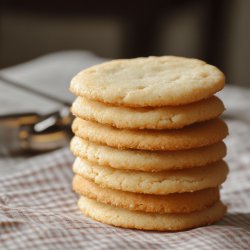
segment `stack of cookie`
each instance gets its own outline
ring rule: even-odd
[[[226,137],[228,132],[226,124],[219,117],[225,109],[221,100],[213,95],[224,87],[224,74],[216,68],[200,60],[169,56],[116,60],[95,66],[82,71],[73,78],[70,88],[72,92],[78,96],[72,106],[72,112],[76,117],[72,126],[75,136],[72,140],[71,147],[73,154],[77,157],[73,165],[75,176],[73,180],[73,189],[81,196],[78,203],[79,208],[84,214],[104,223],[122,227],[149,230],[165,230],[176,231],[210,224],[220,219],[226,213],[226,208],[220,200],[219,189],[221,184],[225,181],[228,171],[227,165],[222,159],[226,154],[226,146],[222,140]]]

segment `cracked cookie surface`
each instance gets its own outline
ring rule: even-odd
[[[208,146],[192,149],[173,151],[150,151],[130,149],[123,149],[123,150],[95,143],[85,140],[76,136],[71,140],[70,148],[74,155],[83,158],[101,165],[109,166],[114,168],[121,169],[146,171],[150,171],[154,172],[166,170],[191,168],[203,166],[221,159],[226,155],[226,146],[224,142],[220,142]]]
[[[70,86],[70,90],[77,95],[86,97],[90,99],[106,103],[135,107],[175,106],[190,103],[204,99],[209,97],[224,87],[225,79],[224,75],[219,69],[200,60],[189,58],[170,56],[163,56],[161,57],[153,57],[129,59],[115,60],[93,66],[78,73],[72,80]]]
[[[217,187],[225,181],[228,171],[228,166],[223,160],[203,167],[188,169],[157,172],[144,172],[138,171],[120,170],[105,166],[100,166],[80,158],[77,157],[73,165],[73,172],[93,181],[103,187],[111,188],[130,192],[152,194],[165,194],[176,193],[191,192],[213,187]]]
[[[131,192],[127,192],[108,188],[103,188],[96,184],[92,181],[85,178],[79,175],[75,175],[72,184],[74,191],[81,195],[98,201],[99,202],[111,205],[117,207],[125,208],[131,210],[136,211],[140,211],[156,213],[188,213],[201,210],[206,208],[210,206],[219,200],[219,187],[205,189],[198,191],[194,192],[182,193],[178,193],[166,195],[160,195],[140,194]]]
[[[121,106],[114,106],[91,100],[83,97],[79,97],[73,102],[71,110],[73,114],[83,119],[97,122],[103,124],[110,125],[118,128],[137,129],[177,129],[194,123],[212,119],[221,115],[225,108],[222,102],[219,98],[213,96],[209,98],[198,102],[180,106],[174,106],[151,108],[132,108]]]
[[[136,211],[132,211],[125,209],[111,206],[106,204],[100,203],[92,199],[82,196],[78,202],[78,207],[85,215],[90,217],[98,221],[120,227],[147,230],[172,231],[177,231],[184,230],[197,227],[211,224],[217,221],[223,217],[226,212],[226,206],[222,202],[218,201],[213,205],[205,209],[198,211],[190,213],[179,214],[171,213],[173,214],[166,213],[162,214],[154,213],[148,213]]]
[[[104,125],[94,122],[87,121],[79,118],[77,118],[73,121],[72,128],[73,132],[79,137],[93,142],[118,148],[127,148],[147,150],[178,150],[196,148],[213,144],[218,142],[226,137],[228,133],[228,129],[224,121],[218,118],[188,126],[181,129],[173,130],[138,130],[118,129],[110,126]]]

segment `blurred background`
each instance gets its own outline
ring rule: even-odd
[[[56,149],[67,145],[72,135],[70,131],[71,122],[73,118],[70,112],[70,106],[75,98],[68,90],[70,81],[75,74],[85,68],[112,58],[127,58],[154,55],[173,55],[191,57],[202,59],[220,68],[226,75],[227,86],[222,93],[227,108],[232,112],[232,105],[236,105],[246,92],[246,87],[250,87],[250,48],[250,1],[244,0],[147,0],[122,1],[108,0],[104,1],[82,0],[45,0],[41,1],[27,0],[0,0],[0,154],[7,155],[26,152],[43,152]],[[6,166],[6,160],[0,157],[0,165]],[[250,101],[247,96],[244,100]],[[13,167],[17,162],[13,161]]]
[[[60,0],[45,0],[41,1],[27,0],[2,0],[0,14],[0,69],[24,62],[48,53],[65,50],[90,50],[100,57],[109,58],[126,58],[153,55],[163,55],[168,54],[199,58],[217,66],[223,70],[227,77],[227,83],[246,86],[250,86],[249,62],[250,54],[250,14],[250,1],[242,0],[164,0],[144,1],[140,0],[128,1],[118,1],[112,0],[100,1],[74,0],[68,1]]]

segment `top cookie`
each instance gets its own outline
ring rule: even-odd
[[[155,57],[115,60],[94,66],[80,72],[71,80],[70,90],[77,95],[86,97],[90,99],[106,103],[135,107],[160,106],[173,106],[195,102],[209,97],[224,87],[225,78],[223,74],[219,69],[200,60],[180,57],[167,56]]]

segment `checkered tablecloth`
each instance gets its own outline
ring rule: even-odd
[[[224,117],[229,125],[230,135],[226,140],[228,147],[228,155],[226,159],[229,164],[230,172],[227,180],[222,189],[222,199],[228,206],[228,213],[222,221],[214,225],[176,233],[151,232],[123,229],[101,224],[83,216],[76,207],[77,196],[71,191],[71,181],[72,175],[71,166],[73,158],[68,149],[62,149],[58,151],[26,160],[21,162],[18,167],[13,169],[13,173],[0,178],[0,250],[21,250],[34,249],[38,250],[89,249],[179,249],[250,249],[250,91],[235,88],[231,88],[223,92],[222,96],[228,109]]]

